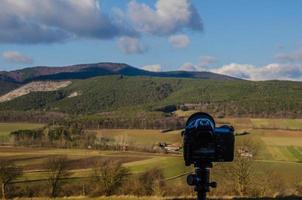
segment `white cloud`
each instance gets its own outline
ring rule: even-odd
[[[179,70],[184,71],[209,71],[209,65],[216,63],[217,63],[218,59],[216,57],[210,56],[201,56],[198,63],[196,64],[194,64],[190,62],[184,63],[179,69]]]
[[[197,71],[197,70],[194,64],[193,64],[189,62],[187,63],[185,63],[182,65],[181,66],[179,69],[181,71]]]
[[[291,80],[302,81],[302,65],[300,64],[293,65],[285,64],[279,64],[275,63],[259,67],[253,66],[255,65],[244,64],[230,63],[232,64],[225,65],[219,68],[212,69],[209,71],[213,72],[232,76],[245,79],[254,80]]]
[[[138,31],[144,32],[157,35],[168,35],[173,34],[186,28],[198,31],[202,31],[202,22],[200,17],[195,7],[192,5],[191,0],[157,0],[155,6],[155,10],[146,4],[138,3],[134,0],[132,0],[128,6],[128,12],[127,12],[131,22]]]
[[[190,43],[190,39],[187,35],[183,34],[179,34],[177,35],[173,35],[169,37],[169,41],[172,45],[173,47],[178,48],[183,48],[187,47]]]
[[[184,71],[207,71],[231,76],[243,79],[252,80],[287,80],[302,81],[302,63],[298,62],[300,58],[299,54],[295,53],[291,58],[295,58],[295,63],[288,61],[292,59],[283,58],[289,62],[285,63],[272,63],[267,65],[261,66],[257,66],[249,64],[244,64],[232,63],[224,65],[220,67],[209,67],[208,65],[212,64],[217,62],[217,58],[210,56],[204,56],[200,58],[199,63],[195,64],[190,62],[185,63],[178,69]]]
[[[148,65],[143,67],[144,70],[156,72],[160,72],[161,70],[161,65],[159,64],[155,64],[153,65]]]
[[[119,38],[118,43],[119,48],[125,53],[128,54],[139,54],[143,53],[147,51],[147,47],[142,44],[139,38],[132,37],[128,37],[127,36]]]
[[[135,0],[129,0],[128,6],[125,11],[120,8],[113,8],[108,12],[104,12],[100,0],[15,0],[0,0],[0,43],[21,44],[40,44],[62,42],[80,38],[91,39],[108,39],[119,38],[119,47],[126,53],[142,53],[146,51],[146,48],[140,44],[139,38],[147,33],[148,34],[160,36],[171,36],[169,40],[174,47],[179,48],[184,48],[191,42],[187,35],[176,35],[189,30],[198,31],[202,31],[203,27],[201,17],[190,0],[159,0],[153,1],[154,5],[145,4]]]
[[[98,0],[32,0],[20,0],[16,1],[8,0],[1,0],[0,13],[0,42],[5,43],[46,43],[57,42],[76,37],[104,39],[112,38],[116,36],[134,34],[130,27],[115,24],[110,18],[102,12],[101,7]]]
[[[11,51],[7,51],[2,53],[2,57],[3,57],[5,61],[12,63],[22,63],[29,64],[33,63],[33,59],[30,57],[20,53],[21,52]]]

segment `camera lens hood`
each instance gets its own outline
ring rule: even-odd
[[[214,130],[216,125],[214,120],[212,116],[206,113],[201,112],[197,112],[199,113],[196,113],[190,116],[186,123],[186,127],[189,128],[191,127],[189,126],[195,126],[193,125],[195,121],[199,119],[204,119],[202,120],[206,119],[210,124],[213,130]]]

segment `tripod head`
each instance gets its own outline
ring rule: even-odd
[[[194,190],[197,192],[197,200],[206,200],[206,196],[207,192],[210,192],[210,188],[215,188],[217,187],[217,183],[215,182],[210,182],[210,168],[212,168],[212,163],[203,163],[199,162],[194,165],[195,169],[195,174],[191,174],[187,176],[187,184],[191,186],[195,186]]]

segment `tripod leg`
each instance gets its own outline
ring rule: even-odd
[[[206,193],[210,191],[210,187],[216,187],[216,183],[214,182],[210,183],[210,168],[212,167],[211,163],[204,163],[206,164],[201,163],[197,163],[196,165],[195,163],[195,174],[192,174],[188,175],[187,180],[188,185],[196,187],[194,189],[196,193],[197,191],[197,200],[206,200]]]
[[[198,191],[197,196],[197,200],[206,200],[206,192],[202,191]]]
[[[199,185],[197,191],[197,200],[206,200],[206,195],[208,191],[209,193],[209,169],[205,167],[204,168],[202,167],[203,168],[198,168],[196,169],[196,173],[200,180]]]

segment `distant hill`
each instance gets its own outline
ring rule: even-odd
[[[73,80],[71,85],[56,91],[40,92],[33,92],[10,101],[0,103],[0,111],[14,110],[15,111],[32,111],[61,112],[71,114],[92,114],[117,111],[120,111],[126,115],[134,111],[150,112],[154,112],[158,111],[163,112],[169,108],[179,108],[187,106],[194,107],[214,113],[223,113],[230,116],[279,117],[302,117],[302,82],[280,81],[270,81],[256,82],[241,80],[215,80],[193,79],[170,78],[154,77],[137,77],[115,75],[111,76],[104,76],[81,80]]]
[[[183,71],[161,72],[152,72],[136,68],[126,64],[118,63],[97,63],[95,64],[83,64],[61,67],[53,67],[41,66],[29,68],[7,72],[0,72],[0,80],[2,79],[9,82],[15,82],[22,83],[40,80],[56,80],[85,79],[98,76],[111,75],[141,76],[166,77],[189,78],[214,79],[212,80],[235,80],[236,78],[209,72],[187,72]]]
[[[89,115],[93,114],[119,112],[123,115],[129,115],[133,112],[154,113],[164,113],[176,109],[194,109],[207,111],[213,113],[221,113],[231,116],[278,117],[302,117],[302,82],[282,81],[248,81],[209,72],[188,72],[184,71],[156,72],[145,71],[125,64],[113,63],[98,63],[96,64],[86,64],[61,67],[34,67],[8,72],[0,72],[0,100],[0,112],[4,112],[4,118],[14,111],[19,112],[47,112],[64,113],[70,115]],[[61,85],[55,81],[71,81],[70,85]]]

